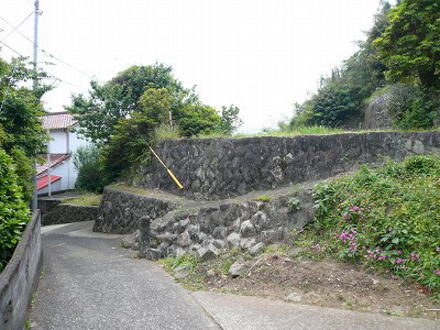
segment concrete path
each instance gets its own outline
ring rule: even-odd
[[[91,232],[92,222],[57,225],[43,227],[43,275],[36,294],[35,306],[30,315],[31,329],[186,329],[190,330],[206,329],[244,330],[275,329],[279,330],[326,329],[397,329],[401,330],[412,329],[440,330],[440,322],[419,319],[388,317],[380,314],[353,312],[352,311],[301,305],[252,297],[246,297],[208,292],[200,292],[190,293],[178,285],[155,263],[142,259],[134,259],[130,257],[130,252],[119,247],[121,235],[111,235]]]
[[[368,313],[306,305],[301,305],[254,297],[232,295],[209,292],[196,292],[192,294],[205,309],[217,322],[224,329],[248,330],[263,329],[268,330],[272,329],[281,330],[334,330],[348,329],[371,330],[393,329],[400,330],[440,330],[440,323],[436,321],[410,318],[390,317],[375,313]]]
[[[97,234],[91,232],[92,222],[43,227],[43,275],[36,294],[35,306],[30,315],[31,329],[194,329],[218,329],[217,325],[203,310],[188,292],[175,283],[155,264],[144,259],[134,259],[130,257],[130,252],[119,247],[120,238],[116,235]]]

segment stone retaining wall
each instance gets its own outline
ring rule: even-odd
[[[158,153],[186,188],[180,192],[156,160],[149,166],[141,168],[139,182],[134,183],[144,187],[156,188],[198,199],[221,199],[242,195],[251,191],[273,189],[295,183],[327,178],[347,171],[359,164],[381,162],[384,156],[399,160],[413,153],[440,152],[440,132],[401,133],[397,132],[374,132],[370,133],[352,133],[348,134],[284,137],[260,137],[236,139],[192,139],[168,140],[161,143],[156,148]]]
[[[98,206],[85,206],[63,203],[57,205],[51,209],[48,213],[43,215],[42,220],[42,225],[47,225],[69,223],[84,221],[92,221],[96,220],[98,213]]]
[[[139,229],[139,222],[143,216],[147,216],[153,219],[164,215],[179,206],[177,202],[169,200],[156,198],[128,192],[115,189],[107,186],[104,190],[100,207],[93,230],[100,232],[124,234],[131,233]]]
[[[26,321],[27,313],[31,300],[32,294],[38,282],[41,266],[42,257],[40,212],[38,211],[33,217],[32,221],[27,225],[20,241],[16,248],[12,257],[8,264],[0,275],[0,329],[9,330],[24,329]]]
[[[312,188],[302,188],[284,196],[279,196],[265,202],[256,200],[238,201],[224,201],[220,203],[209,203],[205,206],[188,210],[178,210],[170,212],[165,216],[146,223],[141,223],[139,242],[141,256],[153,259],[178,255],[188,252],[196,253],[200,259],[215,257],[221,249],[239,248],[254,254],[261,253],[266,245],[283,241],[289,237],[293,238],[292,229],[300,229],[307,223],[313,220]]]

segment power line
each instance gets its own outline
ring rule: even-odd
[[[47,57],[55,60],[67,66],[81,74],[88,77],[89,79],[93,79],[95,78],[84,71],[78,68],[58,57],[44,49],[40,48],[40,51]],[[14,31],[18,33],[18,34],[29,42],[33,44],[35,42],[27,36],[19,30],[18,31],[18,26]],[[6,23],[11,27],[13,27],[11,23],[10,23],[4,18],[0,16],[0,19],[4,21]]]
[[[90,79],[94,79],[94,77],[83,71],[77,68],[65,61],[54,55],[47,52],[46,50],[42,49],[41,48],[41,52],[45,55],[50,58],[52,58],[73,69],[74,70],[86,76]]]
[[[4,45],[7,48],[15,53],[19,56],[22,57],[26,57],[19,52],[4,42],[0,40],[0,43]]]
[[[71,82],[59,78],[55,76],[53,76],[56,80],[60,82],[74,87],[79,88],[83,90],[87,90],[87,89]],[[4,42],[0,40],[0,43],[21,57],[25,57],[25,56]],[[14,67],[13,69],[13,73],[15,73],[17,66],[18,68],[19,63],[17,62]],[[12,80],[13,76],[13,74],[11,78]],[[1,103],[4,103],[4,99],[3,102]],[[6,96],[5,97],[6,99]]]
[[[4,19],[1,16],[0,18],[13,28],[6,36],[2,38],[2,42],[3,41],[16,31],[19,30],[17,29],[32,16],[33,12],[32,12],[25,18],[16,26],[15,27],[13,26]]]

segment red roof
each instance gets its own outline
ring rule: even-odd
[[[37,190],[40,190],[48,186],[48,175],[41,177],[37,179]],[[51,184],[61,179],[61,178],[62,177],[58,176],[51,175]]]
[[[42,117],[42,124],[44,128],[44,129],[48,130],[59,129],[64,129],[69,127],[76,123],[76,122],[71,114],[67,112],[52,112],[54,113],[49,113],[46,115]]]
[[[51,168],[55,167],[61,164],[66,160],[70,158],[70,154],[50,154],[50,156]],[[41,154],[43,155],[39,155],[39,156],[44,158],[45,162],[44,164],[37,164],[37,175],[39,175],[43,174],[43,172],[47,171],[48,167],[47,158],[47,154]]]

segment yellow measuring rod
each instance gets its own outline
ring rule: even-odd
[[[151,146],[148,145],[148,146],[150,150],[163,167],[165,168],[168,174],[179,188],[179,189],[183,189],[184,187],[172,172],[165,164],[161,159],[156,153]]]

